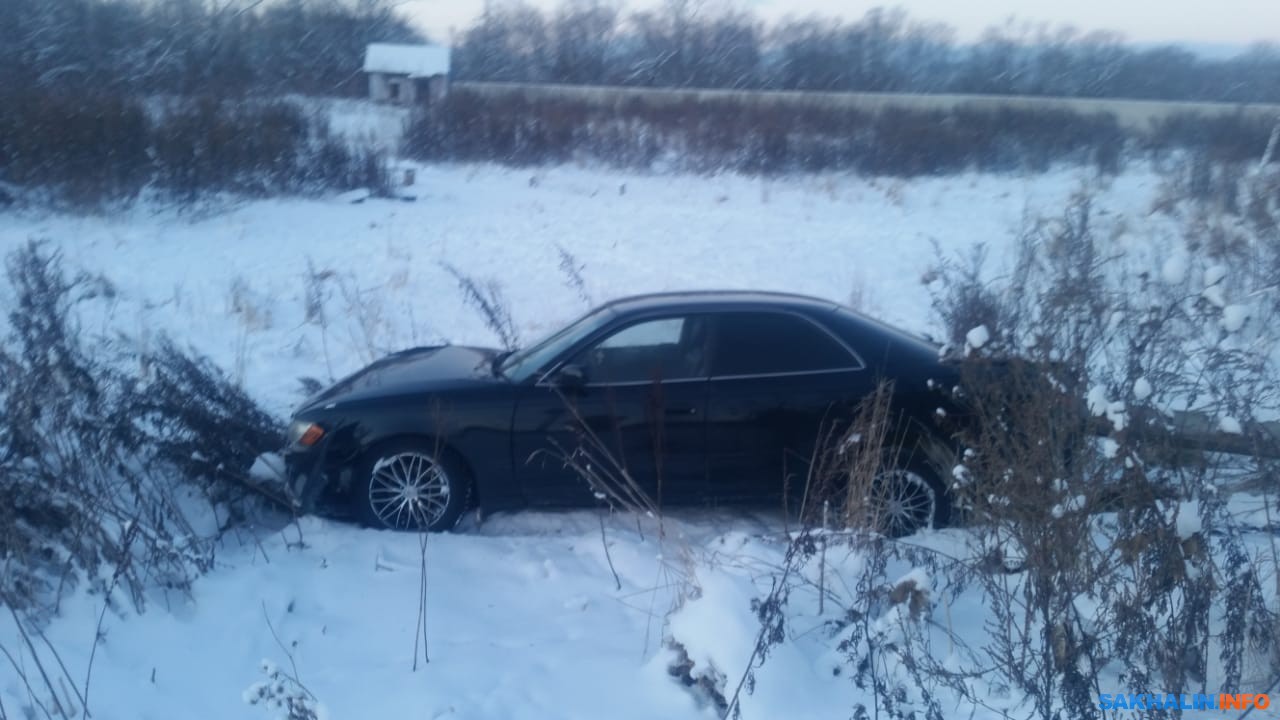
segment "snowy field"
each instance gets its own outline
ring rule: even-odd
[[[144,207],[111,217],[0,215],[0,253],[35,237],[60,249],[69,267],[103,274],[117,290],[104,312],[85,318],[86,331],[155,338],[164,333],[207,354],[282,417],[300,397],[299,377],[335,378],[390,350],[443,341],[493,345],[496,341],[464,300],[446,266],[501,287],[523,339],[532,339],[583,312],[587,304],[561,271],[562,249],[580,264],[590,302],[643,292],[695,288],[752,288],[793,291],[842,301],[916,331],[936,330],[921,277],[936,259],[934,244],[953,254],[985,242],[997,260],[1028,216],[1059,213],[1070,194],[1087,185],[1098,192],[1095,208],[1116,222],[1146,218],[1158,185],[1153,175],[1138,170],[1104,184],[1073,168],[1030,177],[972,175],[901,182],[832,175],[769,181],[735,176],[700,178],[625,174],[569,168],[522,172],[485,166],[419,167],[413,201],[316,199],[251,202],[196,214]],[[713,662],[733,688],[745,667],[759,626],[750,605],[782,562],[781,518],[764,514],[676,513],[659,540],[654,522],[619,516],[607,520],[608,558],[595,513],[500,514],[481,524],[467,517],[456,534],[432,537],[427,548],[426,635],[430,662],[413,671],[421,573],[418,536],[368,531],[317,518],[229,537],[213,573],[198,582],[192,598],[155,596],[145,616],[106,614],[88,691],[94,719],[266,717],[241,699],[265,658],[296,673],[332,718],[711,718],[717,710],[668,675],[667,636],[686,644],[697,667]],[[858,693],[818,630],[825,618],[801,601],[815,628],[778,649],[741,708],[747,718],[847,717]],[[102,600],[75,596],[46,631],[77,681],[87,672]],[[8,671],[0,673],[0,702],[12,713],[30,700]],[[951,605],[947,622],[981,633],[982,607]],[[959,547],[958,530],[924,534],[918,542]],[[0,623],[0,641],[13,648],[15,634],[7,616]]]

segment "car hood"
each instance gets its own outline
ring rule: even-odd
[[[436,346],[409,349],[384,357],[336,383],[305,401],[299,409],[299,413],[338,403],[396,395],[438,391],[480,384],[491,384],[505,381],[493,372],[492,364],[499,351],[490,349],[456,346]]]

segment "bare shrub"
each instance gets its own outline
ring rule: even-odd
[[[319,704],[314,695],[301,684],[296,675],[282,669],[274,663],[264,660],[259,667],[265,679],[253,684],[243,692],[243,698],[247,704],[262,707],[274,717],[290,720],[317,720],[320,716]]]
[[[201,488],[211,503],[234,514],[224,520],[224,527],[243,519],[241,503],[250,493],[272,492],[251,479],[249,471],[257,456],[283,447],[282,423],[262,409],[240,386],[232,383],[209,359],[181,350],[165,339],[145,357],[149,378],[130,398],[129,410],[136,420],[141,420],[150,474],[176,476]],[[282,496],[272,494],[273,499],[283,501]]]
[[[307,258],[307,271],[304,277],[304,322],[319,326],[323,353],[325,360],[327,373],[330,381],[335,377],[329,349],[329,315],[327,308],[332,292],[329,286],[337,275],[332,269],[317,270],[311,258]],[[313,394],[321,389],[319,381],[313,381],[316,386],[307,395]]]
[[[971,670],[957,671],[946,663],[978,657],[948,625],[939,627],[934,610],[971,587],[973,575],[960,558],[886,536],[888,513],[881,494],[886,472],[909,447],[894,420],[891,384],[883,384],[861,405],[848,428],[827,433],[816,449],[800,512],[801,526],[789,534],[782,564],[772,570],[771,590],[752,604],[761,625],[744,672],[724,685],[724,717],[742,717],[742,696],[755,690],[759,672],[774,651],[798,632],[814,633],[806,610],[795,611],[793,603],[816,596],[817,615],[827,619],[818,629],[841,659],[840,673],[875,699],[871,707],[860,703],[851,708],[852,718],[944,718],[952,699],[981,702],[968,683],[981,673]],[[943,633],[950,646],[950,659],[934,657],[930,633]],[[796,616],[806,616],[804,631],[791,626]]]
[[[316,112],[309,119],[309,141],[305,148],[306,155],[297,170],[296,184],[304,191],[317,188],[353,189],[360,188],[368,189],[374,197],[393,197],[391,172],[387,153],[367,145],[353,147],[345,140],[331,131],[327,118]]]
[[[573,447],[555,446],[555,459],[563,462],[566,467],[583,480],[596,499],[609,508],[632,512],[640,516],[662,518],[661,498],[651,496],[629,470],[624,460],[615,454],[607,438],[603,438],[579,414],[573,398],[562,393],[561,400],[572,413],[574,419],[573,428],[577,442]],[[655,446],[655,455],[661,455],[663,448]],[[660,459],[656,467],[661,467]]]
[[[499,283],[494,280],[483,282],[463,273],[452,265],[444,264],[443,268],[457,281],[465,301],[478,312],[488,328],[497,336],[505,350],[515,350],[519,344],[519,337],[510,313],[510,309]]]
[[[982,274],[986,266],[987,250],[984,245],[974,245],[967,257],[960,259],[950,258],[935,241],[934,248],[940,264],[928,270],[922,280],[934,292],[933,307],[945,330],[944,341],[948,350],[964,348],[969,330],[980,327],[990,328],[1004,325],[1000,315],[1003,307],[996,290],[985,283]]]
[[[241,276],[236,276],[232,281],[228,296],[228,314],[239,316],[240,322],[246,329],[253,331],[263,331],[271,328],[273,321],[270,304],[249,286],[248,282]]]
[[[1275,119],[1243,114],[1208,116],[1190,112],[1172,115],[1155,124],[1144,140],[1147,149],[1159,155],[1178,150],[1204,155],[1212,163],[1232,163],[1250,160],[1256,161],[1264,152],[1275,124]]]
[[[815,596],[818,615],[828,620],[819,628],[841,659],[850,681],[876,698],[872,707],[860,704],[850,709],[854,718],[946,718],[944,691],[973,703],[978,697],[967,684],[978,673],[944,670],[944,659],[932,656],[930,633],[940,631],[949,642],[953,659],[977,657],[948,626],[939,627],[934,614],[939,604],[957,596],[972,584],[972,575],[960,558],[892,537],[892,509],[886,501],[889,485],[908,454],[919,449],[896,414],[893,383],[883,381],[857,408],[851,421],[830,426],[815,450],[799,511],[800,527],[789,534],[781,566],[773,569],[770,593],[752,602],[761,626],[743,674],[725,685],[725,717],[740,717],[743,694],[754,692],[758,673],[775,648],[791,640],[793,616],[806,616],[811,609],[795,611],[797,595],[807,600]]]
[[[656,488],[652,493],[632,474],[620,447],[609,442],[609,437],[617,428],[605,428],[599,431],[583,417],[571,394],[556,391],[572,417],[573,442],[567,446],[553,441],[551,449],[536,453],[525,462],[544,461],[559,462],[583,481],[600,506],[600,537],[603,551],[617,590],[623,589],[610,552],[604,515],[619,512],[630,513],[635,519],[637,533],[644,539],[643,521],[657,522],[656,538],[659,548],[657,585],[648,591],[654,603],[661,589],[671,592],[671,612],[699,592],[693,549],[684,538],[667,532],[662,499],[664,454],[665,450],[661,408],[655,413],[656,425],[652,433]],[[708,687],[705,681],[691,675],[692,666],[677,662],[668,668],[670,673],[688,684]],[[666,642],[678,656],[687,654],[675,639],[667,637]],[[646,643],[653,627],[646,625]],[[650,606],[651,621],[659,617]]]
[[[8,318],[9,333],[0,355],[0,490],[8,500],[0,510],[0,550],[8,559],[0,576],[0,601],[38,617],[55,611],[64,592],[84,581],[114,605],[117,587],[136,606],[143,607],[147,590],[157,585],[180,592],[212,563],[217,528],[203,525],[185,498],[192,493],[224,508],[246,495],[248,468],[257,454],[280,446],[279,426],[203,360],[186,356],[164,343],[157,352],[141,356],[151,377],[138,378],[119,369],[136,365],[137,355],[112,343],[87,344],[76,323],[78,304],[90,301],[106,286],[89,275],[66,276],[58,255],[33,242],[8,258],[8,275],[17,301]]]
[[[342,314],[347,320],[346,327],[350,347],[355,349],[366,363],[372,363],[390,350],[386,337],[387,323],[385,310],[380,294],[373,289],[360,287],[358,278],[351,274],[335,274],[325,279],[336,284],[344,306]]]
[[[135,197],[151,176],[152,166],[149,156],[151,125],[139,100],[98,91],[64,93],[38,90],[33,87],[5,87],[0,94],[0,180],[16,186],[48,190],[55,204],[94,208]]]
[[[853,717],[947,717],[960,708],[986,707],[1006,717],[1057,718],[1095,715],[1100,692],[1208,694],[1223,688],[1278,686],[1276,578],[1280,552],[1273,535],[1274,477],[1280,452],[1271,418],[1279,411],[1277,332],[1275,203],[1252,200],[1274,197],[1273,176],[1257,172],[1241,178],[1240,215],[1213,201],[1179,199],[1182,234],[1166,238],[1158,253],[1144,254],[1092,213],[1088,196],[1076,196],[1061,217],[1030,221],[1002,275],[987,272],[982,253],[944,262],[928,277],[960,372],[954,427],[966,447],[950,478],[954,502],[963,508],[968,527],[945,552],[938,543],[892,542],[873,533],[825,529],[831,513],[806,512],[767,593],[756,605],[762,628],[740,690],[749,691],[773,647],[788,641],[797,594],[837,607],[829,634],[855,684],[871,691],[876,707],[853,707]],[[936,615],[964,593],[987,611],[983,631],[966,633]],[[871,465],[854,457],[840,462],[841,435],[833,434],[815,463],[817,482]],[[1267,512],[1265,519],[1241,515],[1231,497],[1251,493]],[[1177,717],[1180,709],[1148,707],[1152,717]],[[845,514],[855,529],[864,509]],[[1004,688],[996,707],[991,688]]]
[[[369,188],[375,195],[390,196],[390,181],[385,154],[369,148],[352,148],[331,133],[323,118],[309,116],[299,105],[281,101],[232,100],[210,96],[175,99],[151,117],[138,97],[100,88],[87,91],[64,91],[36,86],[0,87],[0,182],[42,193],[50,204],[89,209],[132,200],[147,186],[163,197],[187,205],[217,193],[259,197],[278,194],[305,194],[327,189]]]
[[[383,155],[371,150],[352,151],[330,134],[326,123],[309,117],[299,106],[286,102],[233,101],[206,96],[181,101],[165,113],[156,124],[151,142],[157,187],[174,199],[190,204],[208,193],[224,192],[257,197],[286,193],[300,193],[322,188],[368,187],[381,196],[390,194],[390,180]]]
[[[520,95],[487,96],[457,88],[438,112],[418,119],[408,130],[406,143],[409,154],[427,160],[485,160],[524,166],[587,160],[618,167],[650,168],[660,163],[674,163],[673,169],[696,172],[737,171],[763,175],[840,170],[904,177],[979,169],[986,170],[1045,169],[1053,162],[1071,161],[1096,164],[1107,173],[1121,170],[1126,136],[1111,115],[1085,115],[1056,110],[986,110],[963,106],[949,111],[888,109],[878,113],[815,105],[757,104],[718,99],[695,101],[686,99],[660,104],[633,99],[615,106],[598,105],[570,98],[526,98]]]
[[[169,492],[150,487],[144,479],[120,470],[138,443],[136,429],[116,401],[124,383],[81,346],[71,309],[90,286],[84,276],[68,280],[59,269],[57,255],[47,255],[33,243],[9,258],[8,271],[18,302],[9,316],[10,349],[0,354],[0,401],[5,409],[0,437],[0,481],[9,500],[0,523],[7,563],[0,591],[6,604],[23,608],[48,601],[55,606],[63,588],[82,572],[100,582],[99,569],[104,562],[123,562],[132,552],[124,544],[126,529],[143,520],[144,508],[132,506],[144,496],[162,507],[170,503]],[[153,571],[180,586],[189,579],[188,561],[204,568],[211,559],[203,548],[190,546],[191,527],[166,509],[138,540],[157,567]],[[127,586],[135,602],[142,603],[145,569],[130,574]]]
[[[988,570],[979,576],[993,616],[990,645],[983,650],[1029,698],[1028,714],[1042,718],[1094,712],[1106,667],[1120,664],[1122,687],[1192,693],[1239,685],[1244,659],[1258,647],[1274,647],[1275,610],[1265,581],[1276,569],[1253,559],[1241,534],[1242,522],[1225,503],[1241,478],[1266,470],[1265,455],[1245,450],[1244,457],[1198,454],[1188,463],[1185,447],[1218,447],[1231,439],[1190,426],[1187,414],[1168,411],[1170,405],[1191,405],[1199,415],[1248,424],[1263,407],[1276,408],[1274,356],[1236,335],[1242,331],[1259,341],[1275,327],[1250,332],[1232,322],[1213,275],[1231,273],[1242,293],[1267,281],[1250,268],[1252,253],[1202,245],[1197,226],[1188,227],[1189,262],[1204,263],[1209,276],[1149,270],[1125,258],[1093,220],[1087,196],[1078,197],[1062,218],[1034,223],[1023,237],[1012,270],[994,289],[978,286],[979,271],[946,275],[937,302],[945,308],[956,298],[985,298],[992,339],[965,361],[961,393],[975,420],[965,426],[966,459],[956,475],[965,481],[957,489],[975,521],[971,552]],[[1251,238],[1233,247],[1243,250],[1263,238]],[[959,336],[965,327],[952,325],[950,335]]]
[[[20,687],[24,689],[29,704],[20,708],[26,717],[56,720],[80,716],[82,710],[87,713],[88,676],[82,681],[72,677],[57,650],[35,623],[28,622],[15,608],[8,607],[8,618],[12,623],[20,642],[13,649],[0,642],[0,655],[10,667]],[[8,718],[0,704],[0,717]],[[93,669],[91,658],[89,669]]]
[[[578,297],[585,305],[590,306],[594,305],[591,295],[587,289],[586,283],[583,273],[586,266],[580,262],[572,253],[562,246],[557,245],[557,251],[559,258],[559,268],[563,274],[567,286],[575,292]]]
[[[805,479],[799,511],[802,526],[885,534],[889,531],[884,511],[886,492],[884,481],[886,472],[897,465],[904,451],[904,442],[893,404],[893,383],[884,381],[860,403],[850,423],[832,423],[815,450],[809,473]]]

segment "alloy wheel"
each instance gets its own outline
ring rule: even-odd
[[[370,508],[379,521],[388,528],[407,530],[427,530],[440,521],[448,508],[451,488],[448,475],[434,458],[422,452],[400,452],[380,459],[374,464],[369,485],[368,500]]]
[[[875,504],[873,509],[878,525],[887,536],[894,537],[903,537],[930,526],[934,518],[937,502],[935,491],[923,477],[909,470],[899,469],[882,473],[876,480]]]

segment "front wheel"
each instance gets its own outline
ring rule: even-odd
[[[465,508],[469,496],[470,480],[465,470],[442,449],[414,441],[402,441],[385,445],[372,451],[358,470],[360,481],[354,487],[353,498],[354,510],[363,523],[371,527],[397,530],[441,532],[452,528]]]

